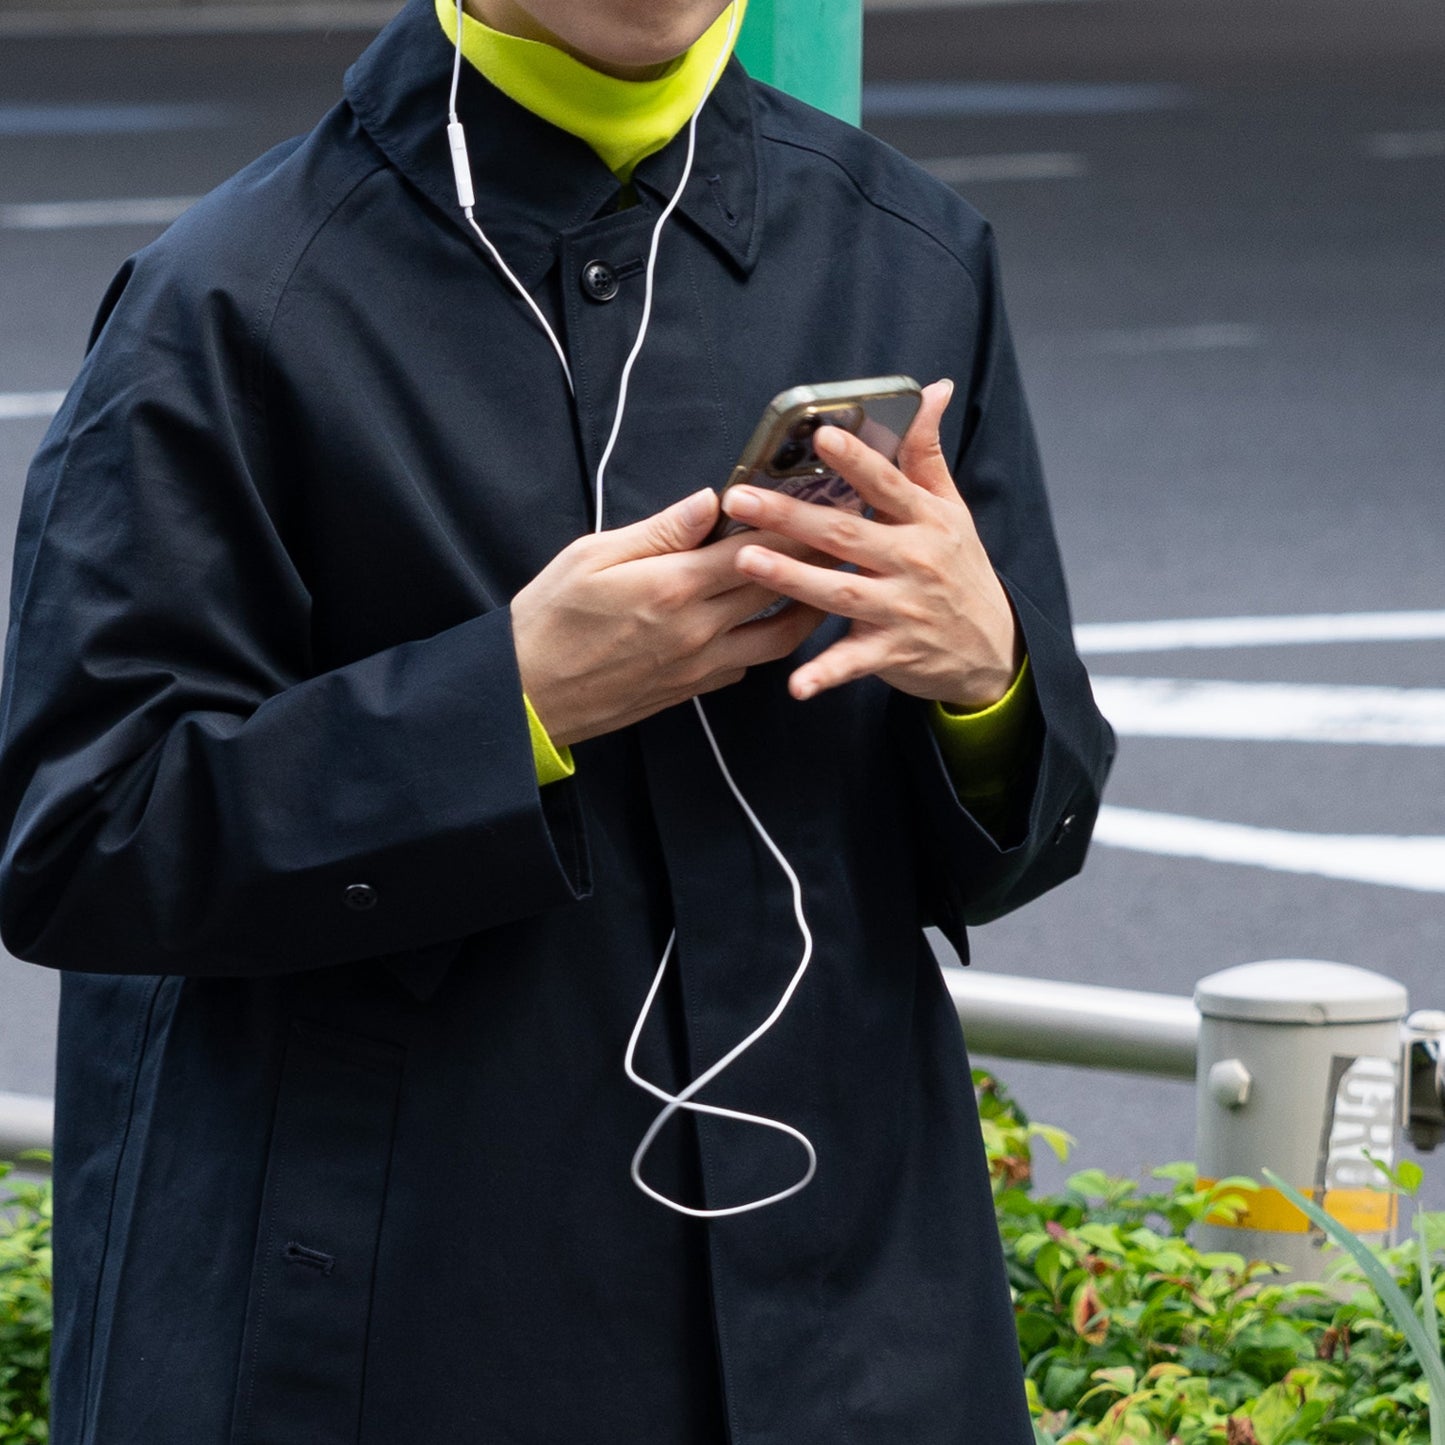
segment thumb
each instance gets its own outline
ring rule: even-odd
[[[716,523],[719,510],[718,494],[710,488],[705,488],[638,522],[602,533],[600,539],[606,565],[693,549],[703,541]]]
[[[901,443],[898,455],[897,466],[909,479],[934,495],[956,499],[958,494],[941,447],[939,430],[942,417],[953,395],[954,385],[951,380],[940,380],[923,388],[921,405]]]

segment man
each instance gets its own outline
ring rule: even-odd
[[[608,470],[599,535],[592,493],[642,309],[652,227],[683,172],[685,119],[704,98],[737,19],[713,0],[474,0],[459,94],[479,221],[557,337],[569,368],[459,212],[445,133],[455,17],[414,0],[349,73],[345,101],[309,136],[262,157],[124,267],[103,304],[91,353],[32,470],[17,548],[0,782],[7,832],[0,919],[13,952],[64,970],[57,1107],[56,1445],[331,1445],[335,1442],[1031,1442],[966,1057],[923,927],[936,922],[953,941],[1078,869],[1112,746],[1079,662],[986,227],[968,207],[880,144],[725,69],[698,117],[696,167],[661,238],[652,318]],[[671,933],[676,955],[638,1049],[638,1070],[674,1094],[759,1025],[799,963],[790,889],[726,785],[688,698],[701,692],[726,765],[799,877],[817,958],[777,1025],[699,1101],[786,1122],[814,1142],[817,1177],[772,1208],[699,1223],[642,1195],[627,1168],[657,1106],[624,1077],[621,1054]],[[710,544],[723,478],[768,399],[792,384],[898,373],[956,379],[930,388],[896,467],[834,430],[817,447],[877,510],[869,522],[746,491],[727,506],[760,531]],[[784,1190],[800,1173],[793,1139],[707,1114],[670,1123],[644,1165],[650,1187],[683,1205],[718,1210]],[[779,594],[799,604],[752,621]]]

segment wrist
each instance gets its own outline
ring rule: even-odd
[[[974,667],[958,678],[953,688],[946,695],[933,698],[947,713],[961,715],[985,711],[998,705],[1016,686],[1027,656],[1024,640],[1010,607],[1008,614],[1008,630],[990,664]]]

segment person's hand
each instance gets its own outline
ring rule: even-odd
[[[569,545],[514,597],[511,608],[513,638],[523,689],[553,743],[560,747],[616,730],[676,704],[740,680],[750,666],[788,656],[823,618],[807,606],[792,606],[771,619],[748,621],[775,600],[777,593],[738,574],[737,553],[755,537],[747,533],[700,547],[718,519],[718,495],[707,489],[635,524],[578,539]]]
[[[737,553],[736,564],[742,576],[815,609],[852,619],[847,635],[792,673],[789,691],[800,700],[870,673],[908,694],[966,709],[985,708],[1005,695],[1022,662],[1022,642],[1009,600],[981,544],[969,510],[956,489],[939,443],[939,424],[954,389],[946,380],[924,388],[922,404],[902,443],[896,466],[844,430],[824,426],[814,436],[815,449],[875,511],[873,520],[747,485],[727,489],[721,503],[727,515],[857,567],[852,573],[788,557],[754,535]]]

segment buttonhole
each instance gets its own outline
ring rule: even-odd
[[[627,279],[644,271],[646,266],[643,257],[635,257],[614,267],[614,274],[619,281]]]
[[[324,1275],[329,1276],[332,1272],[335,1261],[332,1255],[306,1247],[294,1241],[285,1245],[284,1256],[287,1262],[301,1265],[318,1270]]]
[[[739,219],[737,214],[728,204],[723,192],[720,174],[713,174],[707,178],[712,197],[727,225],[734,228],[737,224]]]

